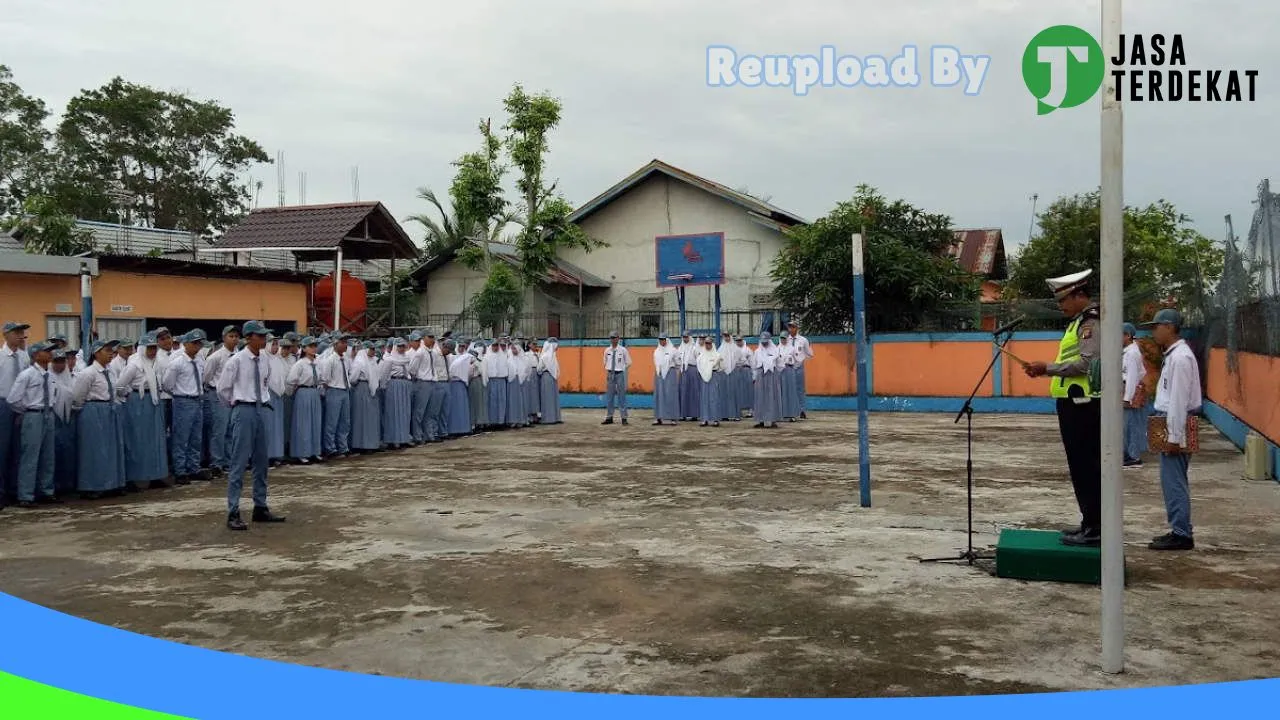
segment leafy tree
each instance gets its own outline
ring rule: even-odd
[[[93,233],[77,226],[76,218],[64,212],[54,198],[41,195],[26,197],[18,214],[0,224],[0,228],[20,236],[27,252],[36,254],[70,256],[87,252],[93,249]]]
[[[513,325],[523,306],[523,289],[516,275],[506,263],[499,262],[493,265],[483,288],[472,299],[471,308],[476,314],[481,328],[497,331],[504,327]]]
[[[419,296],[410,279],[411,270],[399,270],[392,276],[388,276],[378,292],[369,295],[367,304],[368,314],[375,317],[385,314],[386,322],[390,323],[392,319],[390,315],[392,294],[391,289],[394,284],[395,290],[395,325],[400,326],[410,326],[419,324]]]
[[[510,161],[518,173],[517,186],[520,197],[519,209],[523,219],[523,227],[517,236],[516,243],[519,252],[521,280],[526,284],[535,284],[552,264],[558,247],[578,247],[590,250],[603,246],[602,242],[590,237],[579,227],[567,221],[572,209],[568,201],[555,191],[555,183],[547,184],[545,174],[550,132],[560,123],[562,105],[558,99],[546,94],[533,95],[526,93],[518,83],[503,102],[508,115],[506,144]]]
[[[869,185],[859,185],[852,199],[839,203],[832,212],[810,225],[791,229],[787,244],[774,259],[771,274],[776,283],[774,294],[776,302],[802,312],[807,330],[814,333],[840,333],[852,330],[851,236],[865,229],[864,256],[868,327],[880,332],[916,329],[927,315],[951,303],[977,301],[981,282],[963,270],[947,252],[954,240],[949,216],[925,212],[903,200],[889,201]]]
[[[488,267],[488,243],[497,241],[502,231],[515,218],[507,209],[508,204],[503,194],[502,179],[505,169],[498,162],[502,142],[492,134],[488,120],[478,125],[484,142],[480,151],[467,153],[452,164],[458,169],[449,191],[453,207],[452,214],[446,210],[433,191],[426,188],[419,189],[418,196],[433,205],[440,220],[428,214],[411,215],[409,219],[422,225],[426,231],[424,257],[431,257],[451,251],[472,247],[467,242],[476,239],[481,245],[472,249],[475,257],[468,256],[468,264],[474,267]]]
[[[1195,309],[1208,306],[1210,289],[1223,275],[1224,249],[1189,226],[1189,219],[1168,202],[1162,200],[1143,207],[1126,207],[1124,211],[1124,277],[1127,316],[1141,319],[1153,308],[1152,301],[1173,297],[1183,307]],[[1053,203],[1039,216],[1040,234],[1029,241],[1011,264],[1011,277],[1005,288],[1006,295],[1022,298],[1044,298],[1050,294],[1044,283],[1044,279],[1098,266],[1100,254],[1100,200],[1097,191],[1060,198]]]
[[[7,66],[0,64],[0,217],[19,212],[25,200],[41,191],[51,165],[51,157],[47,147],[52,136],[44,124],[49,115],[46,105],[41,99],[26,95],[14,81],[11,71]]]
[[[433,190],[421,187],[418,191],[418,197],[432,205],[439,216],[439,221],[431,215],[422,213],[409,216],[408,220],[419,223],[425,230],[424,246],[421,251],[422,257],[431,258],[459,248],[465,243],[472,228],[463,225],[456,211],[451,213],[445,209]]]
[[[240,182],[240,175],[254,164],[271,162],[259,144],[234,132],[233,112],[213,101],[198,101],[184,95],[129,83],[118,77],[99,89],[83,91],[70,101],[57,132],[60,167],[55,192],[66,210],[80,218],[160,228],[205,232],[223,229],[247,212],[251,198],[250,190]]]

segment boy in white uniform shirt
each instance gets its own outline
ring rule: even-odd
[[[1180,335],[1182,316],[1175,310],[1166,308],[1159,311],[1151,322],[1143,325],[1152,328],[1155,341],[1164,349],[1164,359],[1154,405],[1155,412],[1167,415],[1167,445],[1161,449],[1160,478],[1171,533],[1155,538],[1148,546],[1155,550],[1189,550],[1194,548],[1193,530],[1191,521],[1188,473],[1190,455],[1185,450],[1188,417],[1199,411],[1203,402],[1198,364],[1194,354]]]
[[[33,508],[39,503],[56,503],[54,481],[55,406],[61,389],[51,376],[49,371],[52,343],[40,343],[30,348],[32,363],[19,374],[6,398],[7,404],[21,419],[17,492],[18,507]]]

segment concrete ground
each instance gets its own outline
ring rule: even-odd
[[[780,429],[651,427],[640,412],[631,426],[599,426],[599,411],[569,411],[565,423],[271,474],[272,507],[289,522],[234,534],[223,528],[224,484],[200,485],[39,511],[0,512],[0,590],[101,623],[215,649],[346,670],[476,684],[631,693],[767,696],[867,696],[1023,692],[1224,681],[1280,675],[1280,485],[1244,481],[1240,454],[1212,430],[1191,469],[1198,550],[1165,555],[1146,550],[1148,539],[1165,531],[1156,467],[1126,472],[1128,673],[1116,677],[1099,674],[1099,588],[1004,580],[976,567],[918,563],[917,557],[952,556],[964,543],[964,433],[949,417],[888,413],[872,417],[873,508],[858,507],[855,416],[830,412]],[[976,545],[992,545],[1001,527],[1061,528],[1078,521],[1053,417],[980,416],[976,417]]]

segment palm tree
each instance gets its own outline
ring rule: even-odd
[[[457,215],[446,210],[433,191],[428,188],[420,188],[417,196],[433,205],[440,216],[439,221],[429,214],[416,214],[409,216],[408,220],[421,224],[426,232],[422,254],[424,258],[434,257],[457,249],[464,245],[471,235],[470,228],[461,228]]]

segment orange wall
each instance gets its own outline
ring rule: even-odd
[[[248,280],[236,280],[137,274],[105,271],[93,281],[95,316],[99,318],[142,318],[153,317],[203,319],[246,319],[294,320],[300,329],[306,326],[308,289],[305,284]],[[45,315],[78,314],[80,310],[79,276],[0,273],[0,322],[13,320],[30,323],[29,339],[33,342],[43,340],[46,332]],[[112,313],[112,305],[132,305],[131,313]],[[70,306],[70,311],[58,309],[59,304]]]
[[[1215,348],[1210,351],[1206,393],[1207,397],[1253,428],[1265,435],[1272,443],[1280,443],[1280,358],[1244,352],[1238,353],[1238,372],[1233,374],[1228,367],[1226,349]]]
[[[871,367],[873,394],[880,396],[947,397],[966,397],[991,359],[992,345],[988,342],[945,340],[935,341],[894,341],[888,336],[873,343]],[[836,396],[856,394],[856,353],[852,342],[813,342],[814,357],[806,366],[806,393],[817,396]],[[567,392],[604,393],[606,381],[603,360],[604,346],[561,346],[557,353],[561,368],[562,388]],[[1049,380],[1028,378],[1015,361],[1007,358],[1001,363],[1001,396],[1048,397]],[[653,345],[629,346],[633,362],[628,378],[629,392],[651,394],[653,386]],[[1051,340],[1021,340],[1010,342],[1008,349],[1023,360],[1053,361],[1059,343]],[[994,395],[994,378],[988,377],[978,395],[989,397]]]

